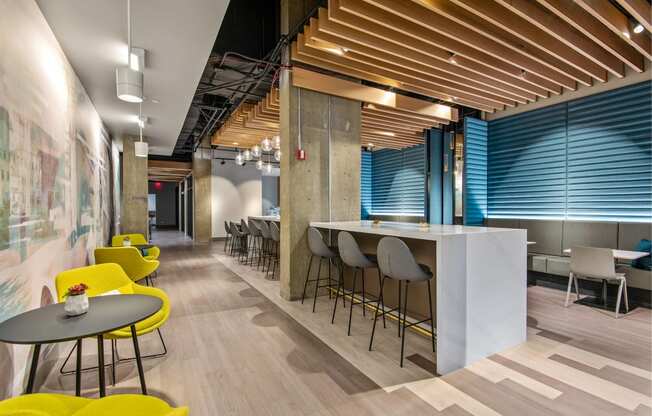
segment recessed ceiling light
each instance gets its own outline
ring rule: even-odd
[[[456,55],[456,54],[451,52],[451,54],[448,60],[449,60],[449,62],[453,64],[457,64]]]
[[[629,39],[630,37],[631,39],[630,33],[628,31],[624,31],[623,34],[625,37]]]
[[[232,143],[234,146],[238,146],[240,144],[238,142],[234,142]]]
[[[520,78],[525,79],[527,74],[528,73],[524,70],[522,70],[519,76]]]
[[[643,25],[639,24],[638,24],[634,27],[633,31],[638,34],[643,32],[644,30],[644,29]]]

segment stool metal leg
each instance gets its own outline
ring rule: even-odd
[[[321,267],[323,258],[321,256],[319,259],[319,263],[317,277],[314,294],[313,305],[312,310],[313,314],[315,312],[317,295],[320,287],[321,271]]]
[[[308,282],[310,275],[311,266],[313,261],[314,255],[311,255],[310,258],[307,272],[306,277],[304,284],[304,287],[301,300],[301,304],[305,303],[304,302],[306,290]]]
[[[362,307],[363,317],[366,316],[366,299],[365,280],[365,272],[364,274],[365,269],[362,269]]]
[[[382,280],[381,276],[380,269],[377,269],[379,285],[380,288],[382,288]],[[385,314],[382,315],[383,321],[383,328],[386,328],[386,321]],[[384,302],[381,302],[379,306],[383,308],[384,311]],[[381,301],[380,294],[378,300]]]
[[[356,267],[353,274],[352,295],[351,300],[349,308],[349,318],[348,325],[347,336],[350,336],[351,330],[351,324],[353,307],[354,303],[353,298],[355,294],[357,275],[358,271]],[[364,311],[364,302],[362,305]],[[364,269],[362,273],[364,277]],[[337,303],[337,298],[336,300],[336,305]]]
[[[83,339],[79,338],[76,343],[77,350],[76,359],[75,382],[75,395],[79,397],[81,394],[81,380],[82,358],[82,340]]]
[[[433,351],[434,352],[436,351],[435,336],[435,327],[433,315],[432,299],[431,292],[431,281],[429,280],[427,281],[428,289],[429,306],[430,312],[431,334],[432,345]]]
[[[401,350],[400,363],[400,367],[403,367],[404,355],[404,350],[406,334],[406,316],[408,300],[409,281],[405,281],[405,297],[403,309],[402,332]],[[399,327],[401,326],[400,315],[400,309],[399,312]]]
[[[399,320],[398,331],[398,337],[401,337],[401,331],[400,318],[401,314],[400,313],[401,309],[402,293],[402,289],[401,280],[398,280],[398,304],[397,302],[398,308],[398,316]]]
[[[383,276],[380,283],[380,290],[376,308],[375,313],[371,336],[370,339],[369,347],[369,351],[373,350],[372,349],[373,340],[375,332],[376,324],[378,315],[383,298],[383,291],[384,285],[386,278]],[[384,310],[383,312],[383,317],[384,315]]]
[[[336,313],[337,305],[339,298],[340,290],[342,290],[342,294],[343,298],[345,296],[344,292],[343,283],[343,269],[342,272],[338,273],[339,279],[338,277],[338,282],[336,294],[335,301],[332,314],[331,324],[335,323],[334,322],[335,315]],[[355,272],[354,270],[354,274],[355,276]]]

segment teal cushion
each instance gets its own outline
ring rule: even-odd
[[[635,248],[635,251],[643,252],[647,252],[651,254],[644,257],[637,259],[632,262],[632,267],[645,270],[652,270],[652,266],[651,262],[652,258],[652,242],[647,239],[641,239]]]

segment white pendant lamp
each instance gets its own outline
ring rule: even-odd
[[[262,170],[264,166],[264,162],[262,160],[258,160],[256,163],[256,169],[261,170]]]
[[[252,153],[249,149],[243,151],[243,157],[245,161],[249,161],[252,160]]]
[[[251,149],[251,155],[255,158],[259,158],[261,155],[261,147],[258,145],[254,145]]]
[[[244,165],[245,162],[243,154],[240,151],[235,157],[235,163],[240,166]]]
[[[278,162],[280,162],[282,153],[281,152],[280,150],[276,150],[274,153],[274,159]]]
[[[264,152],[268,152],[272,150],[273,146],[272,145],[272,141],[268,138],[266,138],[261,141],[261,147]]]
[[[139,103],[143,101],[143,86],[144,80],[142,71],[133,70],[132,65],[131,22],[130,5],[130,0],[127,0],[128,39],[128,65],[123,67],[116,68],[116,86],[118,98],[126,102]]]
[[[273,137],[273,148],[277,150],[280,149],[281,145],[280,135],[279,137],[278,135]]]
[[[139,123],[139,141],[134,143],[135,156],[147,158],[148,156],[148,143],[143,141],[143,135],[142,135],[144,123]],[[142,103],[139,103],[139,120],[143,119],[142,118]]]
[[[272,167],[271,163],[267,163],[265,166],[264,171],[265,173],[270,174],[272,171]]]

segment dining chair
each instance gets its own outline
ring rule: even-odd
[[[565,303],[565,307],[568,307],[572,286],[575,286],[576,295],[578,301],[580,298],[580,290],[578,278],[593,280],[614,281],[618,284],[618,291],[615,310],[615,317],[618,318],[620,309],[621,300],[624,292],[625,311],[629,312],[626,277],[624,273],[616,273],[615,262],[612,249],[606,248],[586,247],[578,246],[571,248],[571,263]]]
[[[115,263],[119,264],[128,276],[135,282],[145,279],[147,285],[154,285],[150,277],[156,272],[160,264],[159,260],[150,260],[143,257],[138,249],[134,247],[101,247],[95,249],[94,254],[96,264],[111,263]]]

